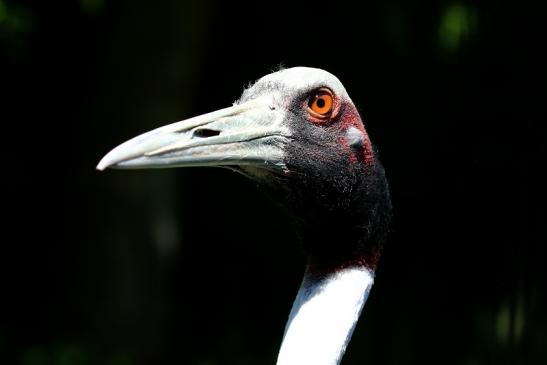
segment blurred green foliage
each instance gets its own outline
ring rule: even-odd
[[[476,12],[471,5],[467,5],[462,3],[456,3],[448,6],[445,10],[440,20],[439,31],[439,40],[442,48],[451,53],[457,52],[464,42],[474,35],[477,29],[477,24],[478,20]]]
[[[14,6],[4,0],[0,0],[0,41],[17,45],[21,45],[24,41],[23,37],[33,30],[33,25],[32,12],[30,8],[22,6]]]
[[[80,0],[80,6],[83,11],[91,15],[96,15],[102,12],[104,8],[105,4],[105,0]]]
[[[97,351],[93,349],[87,344],[68,342],[62,342],[55,345],[44,347],[31,347],[22,351],[19,363],[21,365],[89,365],[93,364],[116,365],[132,365],[136,363],[132,355],[126,352],[114,352],[105,356],[98,356]]]

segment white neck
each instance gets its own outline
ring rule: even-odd
[[[356,323],[373,283],[373,273],[365,267],[349,267],[320,278],[315,278],[306,273],[290,313],[277,361],[277,365],[335,365],[339,363],[353,332]]]

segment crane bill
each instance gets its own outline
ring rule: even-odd
[[[288,128],[283,126],[283,114],[271,106],[267,99],[254,99],[250,101],[157,128],[133,138],[115,148],[103,157],[97,166],[98,171],[108,168],[126,168],[130,169],[179,167],[190,166],[237,166],[248,165],[273,170],[284,170],[283,147],[290,136]]]

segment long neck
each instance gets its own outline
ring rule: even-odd
[[[339,363],[353,332],[356,323],[373,283],[373,272],[364,266],[350,266],[320,277],[314,276],[308,268],[291,310],[276,365],[334,365]]]

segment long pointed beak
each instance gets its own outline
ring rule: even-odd
[[[98,171],[108,167],[115,168],[157,168],[191,166],[240,166],[249,165],[272,170],[284,170],[283,155],[283,146],[289,137],[289,131],[283,124],[282,113],[272,106],[270,99],[255,99],[250,101],[161,127],[135,137],[120,145],[104,156],[97,166]]]

